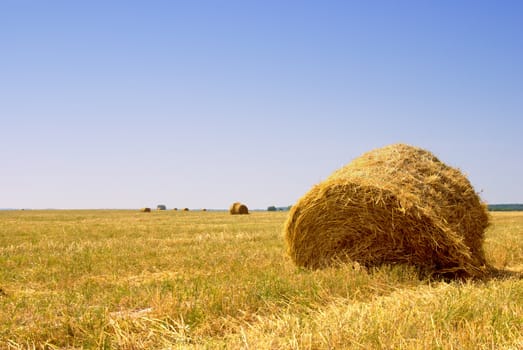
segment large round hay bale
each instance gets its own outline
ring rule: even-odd
[[[145,208],[141,208],[140,211],[143,212],[151,212],[151,208],[147,207],[143,207]]]
[[[246,205],[239,202],[236,202],[232,204],[229,209],[230,214],[236,215],[240,214],[241,215],[245,214],[249,214],[248,208]]]
[[[487,209],[465,176],[457,169],[447,166],[426,150],[402,144],[395,144],[366,153],[332,174],[329,178],[314,187],[293,205],[285,225],[285,236],[289,255],[297,265],[312,268],[320,268],[331,264],[335,261],[352,261],[367,266],[404,263],[420,267],[422,271],[430,274],[458,276],[481,276],[488,270],[483,249],[484,231],[488,224]]]

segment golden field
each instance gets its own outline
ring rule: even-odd
[[[286,255],[282,231],[287,212],[254,212],[248,215],[234,216],[227,212],[199,211],[154,211],[150,213],[126,210],[58,211],[0,211],[0,349],[523,349],[523,280],[518,272],[523,272],[523,212],[492,213],[485,243],[487,261],[508,273],[479,281],[447,281],[420,279],[413,267],[386,266],[368,271],[356,265],[346,265],[314,271],[296,268]]]

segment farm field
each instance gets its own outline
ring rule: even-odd
[[[482,281],[448,281],[419,279],[414,268],[402,266],[386,266],[368,271],[356,265],[347,265],[315,271],[296,268],[286,255],[282,230],[288,212],[253,212],[248,215],[231,215],[227,212],[199,211],[154,211],[149,213],[127,210],[95,210],[57,211],[0,211],[0,349],[523,349],[523,280],[518,272],[523,272],[523,212],[491,212],[491,226],[487,229],[485,247],[487,259],[493,266],[508,272]]]

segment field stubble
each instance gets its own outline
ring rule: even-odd
[[[232,216],[224,212],[163,212],[143,213],[132,211],[7,211],[0,214],[0,348],[45,348],[144,349],[148,348],[253,349],[523,349],[523,281],[517,273],[483,281],[435,281],[420,279],[413,268],[402,266],[386,266],[370,271],[348,264],[316,271],[297,269],[285,255],[281,230],[287,213],[254,212],[244,216]],[[494,213],[486,237],[485,248],[488,261],[496,267],[508,271],[523,272],[523,213]]]

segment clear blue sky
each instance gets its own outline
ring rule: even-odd
[[[400,141],[432,150],[441,160],[464,171],[484,200],[490,203],[523,202],[523,1],[350,1],[264,0],[212,1],[0,0],[0,208],[135,208],[163,203],[169,207],[226,208],[234,201],[242,201],[252,208],[291,205],[313,185],[365,151]]]

